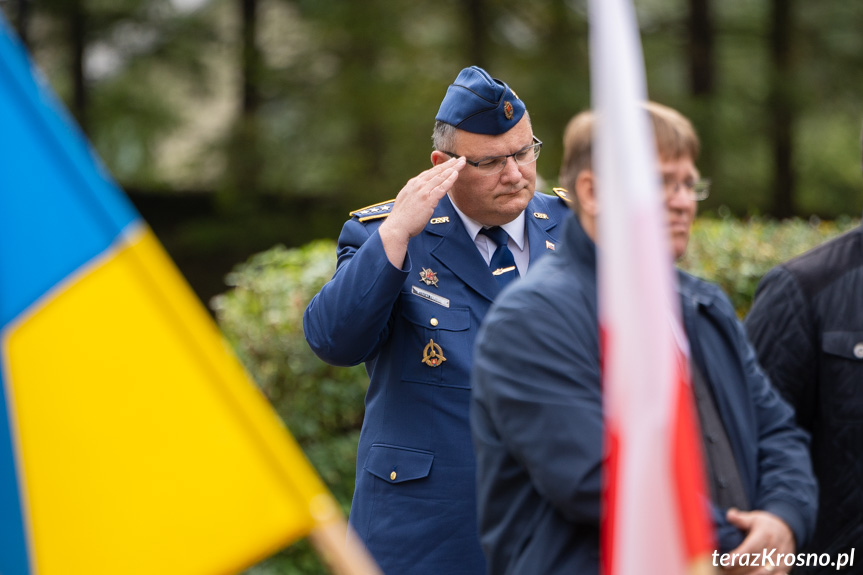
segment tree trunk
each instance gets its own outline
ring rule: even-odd
[[[387,146],[381,121],[368,112],[376,109],[375,99],[383,96],[377,89],[369,90],[364,86],[370,81],[374,82],[381,81],[381,67],[382,47],[379,38],[383,38],[385,34],[388,10],[386,1],[374,2],[365,2],[352,2],[348,15],[353,24],[347,47],[353,57],[347,59],[345,68],[348,93],[355,94],[344,104],[345,108],[355,120],[353,142],[357,156],[364,167],[363,171],[370,187],[377,188],[386,180],[386,168],[384,164],[384,155],[378,152]]]
[[[691,107],[691,118],[698,129],[702,143],[702,152],[698,162],[702,171],[707,177],[716,172],[717,152],[720,145],[716,131],[716,96],[715,92],[716,84],[715,27],[711,8],[713,0],[689,0],[689,35],[688,50],[690,73],[690,87],[692,96]]]
[[[85,58],[87,35],[85,10],[81,0],[76,0],[68,5],[69,13],[68,29],[71,52],[70,73],[72,77],[73,95],[72,93],[71,111],[85,133],[89,133],[87,113],[88,99],[85,72]]]
[[[689,0],[690,7],[689,28],[689,46],[691,91],[694,97],[712,95],[714,88],[715,65],[714,50],[714,28],[712,16],[710,9],[710,0]]]
[[[260,152],[260,135],[258,114],[261,102],[261,55],[257,44],[258,14],[258,0],[238,0],[241,21],[240,42],[240,56],[241,90],[237,115],[228,150],[226,178],[218,196],[218,209],[224,213],[230,214],[254,210],[261,184],[262,162]]]
[[[29,47],[29,0],[17,0],[17,12],[15,20],[15,25],[17,33],[23,44]]]
[[[791,38],[793,23],[793,7],[792,0],[771,0],[771,16],[772,26],[770,38],[772,72],[769,99],[769,107],[771,111],[770,126],[774,160],[774,175],[771,213],[779,218],[787,218],[794,215],[795,174],[793,167],[793,123],[795,119],[794,98],[794,87],[792,83],[791,56]]]
[[[485,68],[487,64],[485,56],[486,42],[486,31],[488,24],[485,17],[485,4],[484,0],[471,0],[467,3],[468,33],[468,53],[471,65],[476,65]]]
[[[260,105],[260,91],[258,83],[259,79],[260,54],[257,44],[257,22],[258,0],[240,0],[241,4],[242,40],[242,91],[241,116],[255,115]]]

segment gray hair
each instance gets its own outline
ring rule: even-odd
[[[433,148],[438,151],[451,152],[455,149],[455,142],[458,130],[455,126],[441,121],[436,120],[432,136]],[[529,126],[531,123],[530,118],[526,109],[524,115],[528,120]]]
[[[454,149],[457,129],[453,125],[440,121],[436,121],[435,124],[432,136],[433,146],[435,150],[442,151],[451,151]]]

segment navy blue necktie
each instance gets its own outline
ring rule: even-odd
[[[482,229],[478,232],[492,239],[497,244],[497,248],[491,258],[489,266],[491,271],[501,288],[505,287],[514,279],[519,278],[519,273],[515,264],[514,256],[507,245],[509,237],[505,230],[500,227],[496,226]]]

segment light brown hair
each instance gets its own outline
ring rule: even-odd
[[[661,160],[674,160],[689,156],[695,163],[700,151],[700,142],[691,122],[684,116],[672,108],[653,102],[646,102],[642,105],[649,115],[656,141],[658,155]],[[559,177],[559,185],[574,193],[576,179],[581,171],[592,168],[592,146],[593,130],[596,119],[594,113],[589,109],[578,114],[570,120],[564,132],[564,150]]]

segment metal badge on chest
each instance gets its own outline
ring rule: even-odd
[[[446,359],[443,354],[441,347],[432,340],[434,339],[430,339],[428,344],[424,347],[422,362],[427,365],[434,368],[440,366]]]

